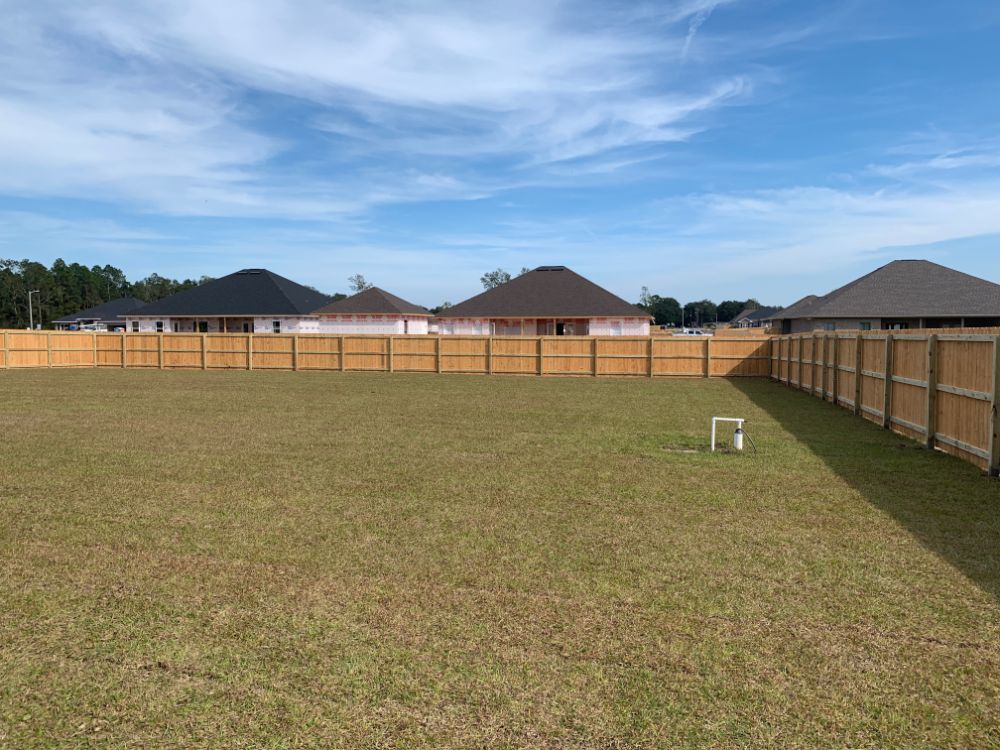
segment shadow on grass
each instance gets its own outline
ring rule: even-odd
[[[989,594],[1000,600],[1000,481],[985,477],[979,468],[953,457],[925,449],[921,445],[883,429],[843,408],[769,380],[733,379],[742,392],[875,507],[890,515],[926,547],[941,557]]]

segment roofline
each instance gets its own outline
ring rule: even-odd
[[[791,315],[786,319],[859,319],[873,318],[890,319],[928,319],[951,318],[1000,318],[1000,311],[994,315],[984,314],[980,312],[956,313],[945,313],[937,314],[931,313],[909,314],[880,313],[860,314],[800,315]]]
[[[558,319],[625,318],[654,319],[652,315],[596,314],[576,314],[554,315],[463,315],[448,315],[444,313],[440,313],[431,317],[437,318],[486,319],[520,320],[539,319]]]
[[[77,323],[87,321],[91,321],[95,323],[119,323],[124,321],[118,319],[95,317],[85,317],[81,318],[62,318],[50,321],[52,324]]]
[[[251,317],[316,317],[316,313],[278,313],[274,312],[262,313],[258,312],[256,313],[234,313],[220,314],[216,313],[196,314],[173,314],[169,313],[159,314],[151,314],[147,313],[135,314],[126,313],[121,317],[130,318],[226,318]]]
[[[330,317],[366,315],[389,315],[415,317],[434,317],[432,313],[386,312],[374,312],[376,311],[362,312],[315,312],[309,314],[319,317]]]

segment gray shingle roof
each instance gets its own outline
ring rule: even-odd
[[[767,307],[747,308],[733,320],[734,324],[745,320],[753,322],[773,319],[775,313],[779,312],[779,308],[771,306]]]
[[[307,315],[330,302],[330,297],[264,269],[244,269],[149,304],[132,312],[129,316],[208,316],[254,316]]]
[[[778,320],[807,317],[808,312],[816,301],[820,299],[817,295],[808,295],[771,316],[770,320]]]
[[[871,317],[894,318],[965,317],[1000,317],[1000,285],[924,260],[897,260],[820,298],[805,298],[778,315],[774,319],[805,318],[856,318]]]
[[[105,323],[124,323],[121,319],[125,314],[143,306],[145,302],[133,297],[124,297],[62,317],[52,322],[66,325],[84,321],[97,321]]]
[[[649,313],[624,300],[563,266],[542,266],[512,279],[505,283],[440,312],[439,318],[542,318],[634,317],[649,318]]]
[[[333,302],[314,311],[317,314],[399,314],[429,316],[430,312],[426,308],[416,305],[379,288],[373,287],[349,297]]]

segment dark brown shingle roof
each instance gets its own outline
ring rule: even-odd
[[[264,269],[245,269],[154,302],[131,313],[130,316],[192,316],[307,315],[317,308],[330,302],[330,297]]]
[[[474,318],[635,317],[649,318],[647,312],[602,288],[564,266],[542,266],[440,312],[439,318]]]
[[[1000,317],[1000,285],[924,260],[898,260],[807,304],[802,300],[778,315],[776,319],[799,318],[855,318],[870,317],[893,318],[966,317]]]
[[[402,299],[377,287],[373,287],[349,297],[331,303],[314,311],[317,314],[400,314],[424,316],[431,316],[427,309]]]

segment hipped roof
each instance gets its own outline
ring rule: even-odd
[[[377,287],[373,287],[349,297],[332,302],[314,311],[317,314],[400,314],[418,316],[430,316],[430,312],[426,308],[416,305]]]
[[[530,318],[649,317],[649,313],[617,296],[563,266],[542,266],[440,312],[438,318]]]
[[[131,316],[175,316],[179,317],[198,316],[254,316],[308,315],[318,308],[329,303],[331,298],[315,290],[292,281],[266,269],[245,269],[216,279],[149,304],[132,312]]]
[[[1000,317],[1000,285],[926,260],[896,260],[822,297],[806,298],[776,315],[772,319],[862,318]]]

